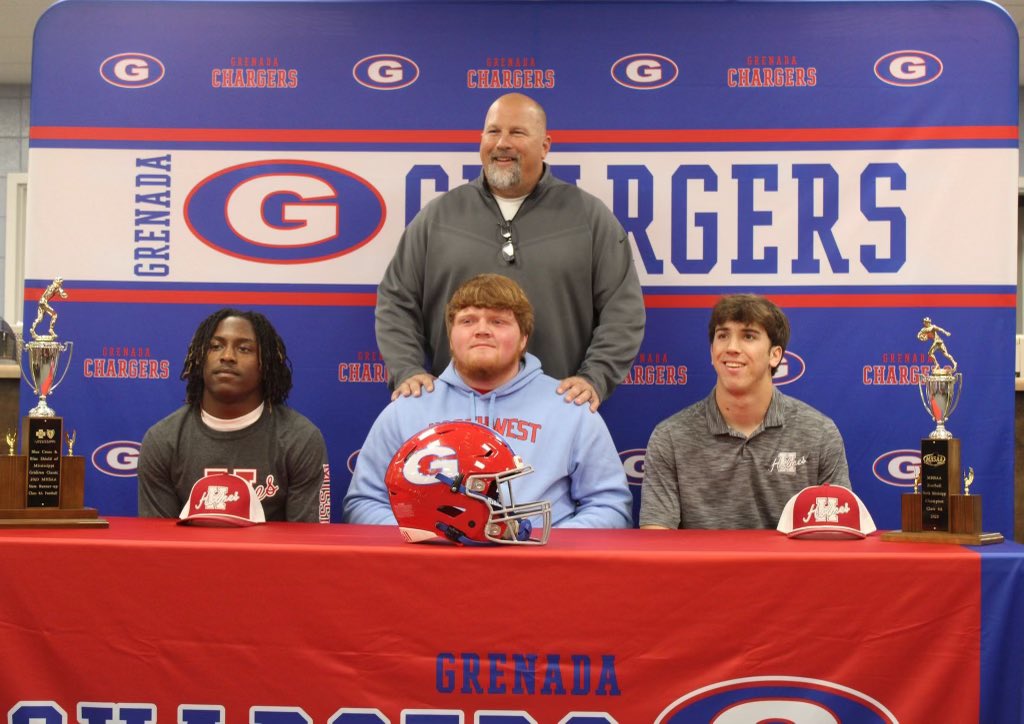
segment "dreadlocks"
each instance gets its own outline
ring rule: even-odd
[[[231,308],[224,308],[207,317],[196,330],[188,349],[180,376],[186,383],[186,404],[198,406],[202,399],[204,388],[203,371],[211,340],[219,324],[228,316],[249,320],[255,333],[259,351],[259,362],[263,399],[270,404],[284,404],[292,387],[291,363],[287,356],[285,343],[265,316],[255,311],[241,311]]]

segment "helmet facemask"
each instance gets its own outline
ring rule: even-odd
[[[464,489],[467,496],[479,499],[488,506],[490,513],[484,531],[486,539],[496,543],[515,544],[543,544],[547,542],[551,526],[551,504],[547,501],[539,501],[520,504],[515,504],[512,480],[533,472],[533,467],[523,464],[517,455],[516,460],[522,467],[506,471],[496,475],[486,474],[470,475],[464,479]],[[537,539],[530,538],[534,527],[531,519],[539,516],[542,521],[541,537]]]

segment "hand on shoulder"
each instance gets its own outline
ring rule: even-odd
[[[415,374],[407,378],[397,385],[391,397],[392,402],[399,397],[419,397],[425,388],[425,392],[432,392],[434,388],[434,383],[435,377],[425,372]]]
[[[601,404],[600,397],[591,382],[585,378],[579,375],[562,379],[555,393],[563,395],[566,402],[581,405],[589,403],[590,411],[595,413]]]

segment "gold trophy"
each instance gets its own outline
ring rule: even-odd
[[[961,457],[960,441],[944,426],[957,406],[963,387],[963,376],[954,357],[950,354],[943,338],[951,336],[950,332],[934,324],[929,317],[924,317],[922,326],[916,336],[919,341],[930,342],[928,355],[932,368],[919,378],[919,389],[923,406],[937,426],[921,442],[921,462],[912,493],[902,495],[901,508],[902,530],[883,533],[883,540],[969,544],[974,545],[1003,542],[1001,533],[982,533],[981,497],[968,493],[975,476],[972,467],[963,479],[965,492],[960,493]],[[941,365],[938,358],[941,353],[949,364]]]
[[[107,527],[107,521],[99,518],[95,509],[84,507],[84,457],[72,455],[75,433],[67,437],[68,455],[62,455],[63,421],[47,403],[47,398],[65,377],[70,366],[71,342],[59,342],[55,329],[57,314],[48,302],[55,296],[67,298],[61,278],[57,277],[41,295],[37,315],[29,330],[33,340],[27,343],[18,338],[19,360],[23,377],[40,399],[22,421],[21,439],[22,455],[16,454],[17,433],[12,430],[7,432],[8,455],[0,457],[0,527]],[[48,334],[39,335],[35,329],[47,314],[50,318]],[[20,353],[23,348],[28,359],[27,372]],[[60,361],[66,351],[62,373]]]
[[[34,341],[25,343],[18,337],[19,361],[23,377],[33,390],[39,397],[39,402],[29,413],[29,417],[55,417],[57,413],[47,404],[47,397],[62,381],[70,366],[72,342],[58,343],[55,329],[57,314],[49,302],[55,294],[66,299],[67,295],[62,285],[62,277],[57,277],[42,294],[39,302],[37,315],[29,330]],[[49,332],[45,335],[38,335],[36,328],[46,315],[50,315]],[[28,353],[29,369],[27,374],[21,360],[20,352],[22,348]],[[62,352],[68,352],[62,373],[57,377]]]

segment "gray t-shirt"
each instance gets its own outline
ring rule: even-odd
[[[803,488],[824,482],[851,487],[842,437],[833,421],[810,406],[775,390],[763,423],[749,438],[729,429],[715,401],[715,392],[663,421],[655,428],[647,446],[639,525],[658,525],[670,528],[713,529],[775,528],[786,502]]]
[[[140,517],[177,517],[197,480],[212,472],[227,471],[249,480],[262,503],[267,521],[330,522],[330,480],[326,446],[320,430],[303,415],[284,405],[267,405],[258,421],[243,429],[231,431],[217,431],[203,424],[198,408],[184,406],[151,427],[143,438],[138,465]]]

